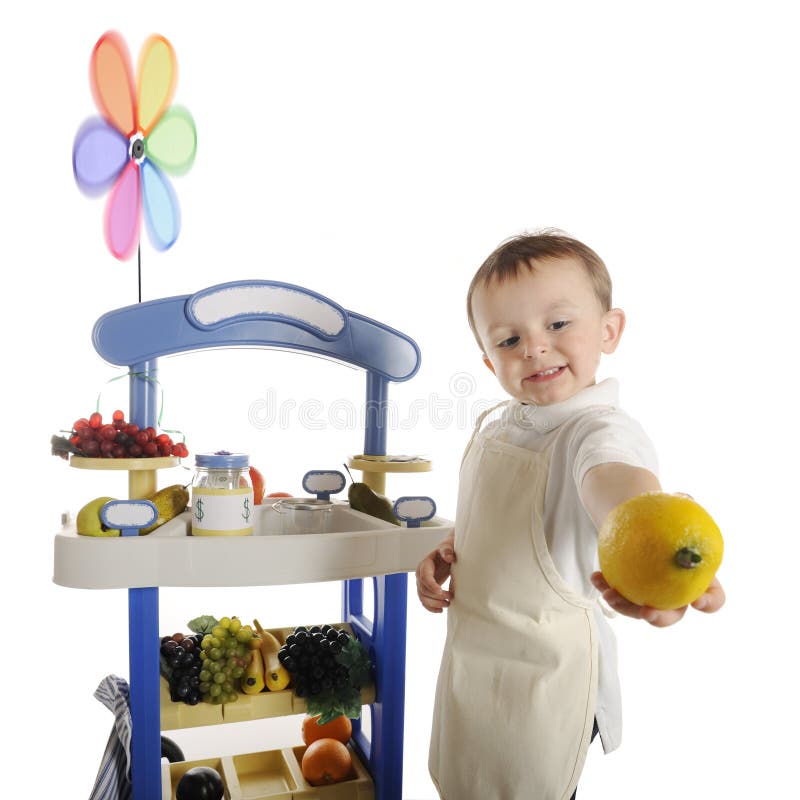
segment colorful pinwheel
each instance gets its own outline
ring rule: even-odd
[[[191,113],[179,106],[170,106],[177,80],[177,63],[172,46],[163,36],[150,36],[141,49],[135,83],[128,49],[121,35],[111,30],[104,34],[95,45],[90,62],[90,82],[95,102],[102,116],[88,119],[77,133],[73,148],[73,170],[78,187],[86,194],[95,196],[111,189],[105,208],[104,231],[108,248],[117,259],[127,260],[136,249],[139,241],[142,207],[150,240],[157,250],[166,250],[176,241],[180,228],[180,213],[176,194],[165,172],[175,175],[183,174],[193,165],[196,149],[196,129]]]

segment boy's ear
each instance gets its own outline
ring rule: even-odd
[[[483,362],[490,371],[494,374],[496,374],[493,366],[488,357],[484,354],[482,354],[483,360]]]
[[[603,332],[602,345],[601,349],[603,354],[611,354],[616,350],[625,327],[626,319],[623,309],[614,308],[604,313],[603,320]]]

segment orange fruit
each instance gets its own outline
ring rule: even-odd
[[[321,786],[339,782],[348,778],[352,771],[352,758],[348,749],[342,742],[331,738],[321,738],[311,743],[306,749],[301,760],[301,771],[305,779],[313,786]]]
[[[617,506],[609,514],[598,533],[598,552],[600,568],[607,582],[624,597],[633,603],[658,609],[677,609],[692,603],[706,591],[721,564],[723,552],[723,539],[718,527],[706,510],[690,497],[662,492],[650,492],[635,497]]]
[[[335,739],[344,744],[348,742],[352,734],[352,727],[351,720],[347,717],[343,715],[336,718],[322,725],[318,724],[321,715],[314,716],[306,715],[303,720],[302,727],[302,734],[303,742],[308,745],[317,740],[323,738],[330,738]]]

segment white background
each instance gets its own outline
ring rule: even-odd
[[[668,631],[618,618],[625,710],[624,746],[609,758],[592,746],[580,788],[581,798],[770,797],[792,792],[798,718],[795,582],[798,548],[795,475],[789,459],[797,444],[795,383],[798,192],[797,47],[786,2],[428,3],[35,3],[18,5],[2,23],[2,240],[6,410],[3,428],[3,712],[12,751],[5,756],[5,796],[88,797],[111,724],[111,715],[91,695],[108,672],[127,676],[127,593],[71,591],[52,584],[52,542],[62,513],[100,494],[125,495],[125,478],[82,474],[49,455],[49,436],[92,411],[99,393],[103,412],[126,406],[125,382],[91,348],[91,326],[102,312],[136,302],[135,262],[117,263],[105,249],[101,231],[103,202],[81,196],[70,171],[72,140],[83,119],[95,113],[87,77],[90,50],[106,28],[121,30],[135,55],[150,32],[166,34],[177,51],[181,71],[175,100],[192,110],[200,136],[196,164],[175,186],[184,216],[180,239],[166,254],[142,244],[143,299],[190,293],[217,282],[252,277],[297,282],[411,335],[422,346],[423,365],[413,381],[390,387],[396,423],[389,433],[390,451],[429,454],[436,467],[428,476],[390,478],[389,494],[430,493],[444,516],[454,515],[457,467],[475,404],[503,395],[480,361],[466,324],[463,299],[472,272],[500,240],[528,228],[559,226],[594,247],[608,264],[629,323],[619,352],[603,364],[600,377],[619,377],[624,407],[644,424],[659,450],[663,488],[690,492],[714,514],[727,540],[721,576],[729,603],[715,618],[693,613]],[[307,468],[334,468],[363,445],[359,426],[331,413],[359,409],[364,374],[318,359],[247,349],[162,360],[163,427],[182,430],[192,453],[220,447],[246,450],[267,477],[268,489],[296,491]],[[339,584],[280,589],[161,591],[161,630],[171,634],[197,614],[256,616],[268,627],[331,620],[339,616]],[[432,694],[446,620],[423,612],[412,595],[410,602],[404,798],[434,798],[426,761]],[[255,723],[175,736],[190,758],[300,742],[297,717],[282,724]],[[268,426],[251,412],[271,398],[284,415]],[[160,484],[189,478],[178,469]]]

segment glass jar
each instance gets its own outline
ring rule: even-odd
[[[249,474],[249,458],[246,454],[219,451],[209,454],[197,454],[195,460],[195,476],[192,487],[192,536],[222,536],[253,535],[252,521],[254,505],[254,497]]]
[[[333,512],[333,502],[311,497],[304,498],[283,498],[275,502],[272,507],[279,514],[281,521],[281,533],[286,534],[313,534],[326,533],[330,531]]]

